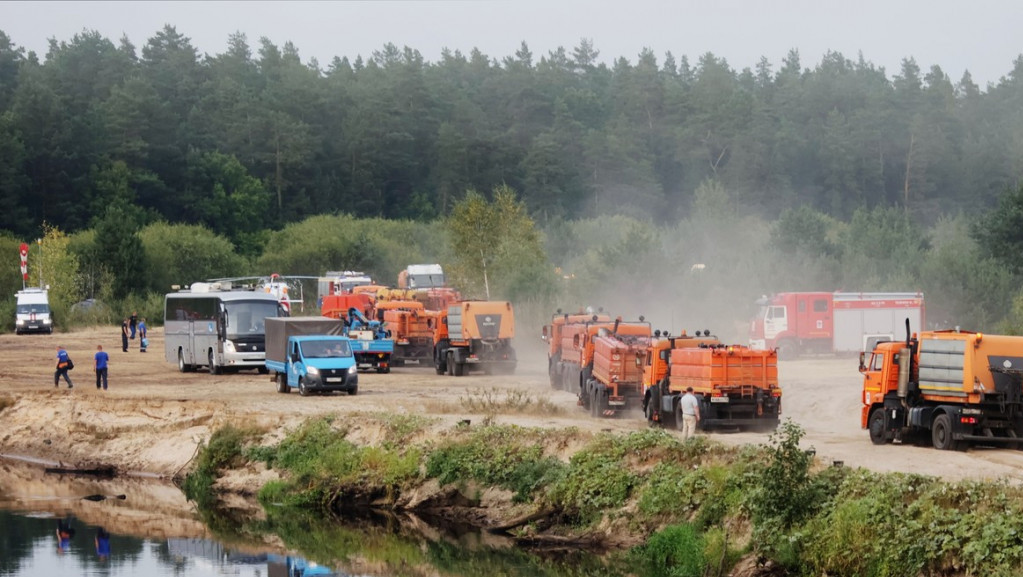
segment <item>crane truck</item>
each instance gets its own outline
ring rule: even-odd
[[[516,354],[511,344],[515,328],[514,312],[511,303],[506,301],[464,301],[450,306],[440,313],[434,324],[434,362],[437,374],[463,375],[471,368],[480,368],[487,372],[513,373],[516,365]]]
[[[374,369],[379,373],[390,373],[391,359],[394,349],[394,341],[388,335],[381,321],[368,319],[358,308],[351,307],[344,318],[345,328],[345,333],[352,341],[352,346],[356,360],[360,369]]]
[[[863,376],[861,427],[868,430],[871,441],[876,445],[905,441],[914,435],[929,434],[932,446],[940,450],[964,449],[969,443],[1023,448],[1023,337],[994,335],[955,330],[925,331],[911,336],[907,319],[905,341],[882,342],[876,345],[867,360],[865,353],[861,353],[859,369]]]

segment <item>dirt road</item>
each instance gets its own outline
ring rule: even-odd
[[[521,341],[519,370],[514,376],[437,376],[430,367],[403,367],[387,375],[363,374],[358,395],[308,396],[278,394],[268,376],[254,373],[215,376],[204,373],[182,373],[164,358],[162,330],[151,330],[149,352],[140,354],[136,340],[128,353],[120,351],[118,327],[103,327],[70,333],[41,336],[0,335],[0,406],[12,404],[0,413],[0,454],[25,455],[72,464],[107,463],[124,470],[171,476],[187,465],[199,443],[222,424],[257,425],[280,433],[314,414],[340,413],[357,421],[359,413],[398,412],[436,417],[438,431],[466,418],[479,422],[487,411],[472,407],[482,404],[511,405],[510,399],[532,401],[524,410],[498,410],[496,422],[548,427],[574,426],[584,431],[637,430],[647,426],[638,414],[612,420],[594,420],[576,406],[574,395],[548,388],[545,355],[537,344]],[[841,461],[846,465],[881,471],[903,471],[955,479],[969,478],[1023,480],[1023,450],[973,448],[966,452],[940,452],[926,446],[873,446],[859,425],[860,385],[855,359],[828,359],[782,362],[779,371],[784,394],[783,413],[805,429],[804,446],[815,448],[823,464]],[[53,387],[52,378],[56,345],[65,345],[77,365],[72,374],[76,388]],[[96,391],[91,359],[98,343],[111,354],[109,391]],[[733,444],[765,442],[767,434],[712,434],[713,440]],[[369,442],[382,432],[366,429],[360,433]]]

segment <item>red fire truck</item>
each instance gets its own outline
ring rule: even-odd
[[[759,311],[751,323],[750,346],[755,349],[778,349],[781,358],[790,358],[805,353],[835,353],[872,351],[877,342],[894,339],[907,320],[914,326],[924,326],[924,296],[918,292],[891,293],[815,292],[780,293],[758,300]]]

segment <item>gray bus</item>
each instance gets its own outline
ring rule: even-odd
[[[211,374],[249,369],[265,372],[265,318],[287,316],[277,297],[270,293],[247,290],[224,290],[216,283],[194,283],[189,289],[167,294],[165,298],[164,328],[165,334],[165,355],[168,362],[176,362],[181,373],[206,367]]]

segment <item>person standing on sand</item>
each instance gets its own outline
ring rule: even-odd
[[[136,336],[136,332],[138,319],[137,311],[133,311],[130,317],[129,325],[130,329],[130,339],[134,340]]]
[[[140,343],[140,352],[145,353],[148,345],[146,320],[143,316],[140,320],[137,326]]]
[[[122,323],[121,330],[121,336],[122,348],[123,352],[128,352],[129,329],[128,320],[129,319],[125,318]]]
[[[96,375],[96,388],[99,389],[107,390],[108,384],[108,369],[109,355],[103,350],[102,345],[98,345],[94,358],[94,367]]]
[[[57,387],[59,383],[59,379],[62,375],[67,384],[69,389],[73,388],[73,384],[69,376],[68,372],[73,365],[67,352],[62,345],[57,345],[57,363],[54,378],[54,386]]]
[[[693,392],[693,387],[687,387],[686,392],[679,401],[679,407],[682,413],[683,425],[682,432],[683,442],[695,436],[697,424],[700,419],[699,402]]]

